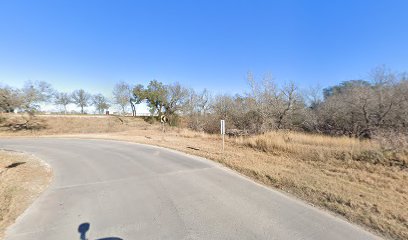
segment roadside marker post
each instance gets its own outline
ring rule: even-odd
[[[225,146],[224,148],[225,142],[225,120],[221,120],[221,125],[220,130],[221,128],[222,142],[222,150],[224,154],[224,150]]]
[[[164,134],[165,130],[165,124],[168,120],[166,116],[165,115],[161,115],[160,119],[162,127],[162,131]]]

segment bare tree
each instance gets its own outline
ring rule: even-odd
[[[274,82],[271,74],[264,75],[262,82],[257,81],[254,77],[252,72],[248,72],[247,76],[247,80],[250,87],[251,93],[247,94],[250,98],[254,99],[254,103],[253,110],[259,114],[258,122],[256,124],[256,132],[262,132],[267,131],[274,128],[275,122],[273,116],[274,110],[272,109],[276,104],[278,99],[277,88]]]
[[[304,96],[306,106],[312,109],[316,109],[323,101],[322,88],[320,85],[316,85],[311,87],[303,91],[303,98]]]
[[[51,100],[54,95],[54,91],[52,87],[49,83],[42,81],[27,81],[21,91],[22,101],[22,108],[27,111],[30,112],[36,111],[40,109],[40,104],[43,103],[51,101]]]
[[[72,93],[72,97],[73,103],[74,103],[79,107],[81,108],[81,113],[84,114],[84,107],[87,107],[89,104],[91,97],[91,95],[84,90],[82,89],[78,89],[80,90],[76,90]]]
[[[113,103],[119,106],[123,115],[124,114],[126,113],[126,108],[129,104],[132,97],[132,89],[130,85],[122,81],[122,82],[117,83],[114,87],[112,94],[113,94]]]
[[[105,110],[109,108],[110,107],[108,99],[100,93],[93,96],[92,97],[92,103],[95,107],[96,111],[100,114],[103,114]]]
[[[21,107],[22,101],[21,95],[19,90],[6,86],[4,87],[0,87],[0,112],[13,112],[17,109]]]
[[[382,129],[403,129],[406,123],[406,113],[407,95],[408,89],[404,88],[405,84],[404,75],[399,75],[388,70],[383,66],[373,70],[369,76],[369,81],[357,80],[347,81],[325,90],[325,98],[323,103],[318,110],[318,116],[320,127],[323,131],[328,133],[343,134],[359,137],[366,137],[370,138]]]
[[[251,72],[248,75],[248,82],[252,91],[247,95],[253,99],[255,103],[252,110],[254,113],[258,113],[259,117],[256,118],[258,122],[256,123],[257,127],[256,128],[258,133],[272,130],[278,128],[278,119],[282,113],[282,109],[284,106],[283,96],[283,92],[278,89],[271,74],[266,74],[260,82],[255,80]]]
[[[212,98],[210,92],[206,89],[198,93],[195,92],[194,89],[189,89],[185,104],[183,110],[184,115],[188,117],[188,123],[189,127],[195,130],[200,130],[200,131],[204,130],[205,122],[208,120],[207,117],[212,105]]]
[[[67,115],[67,104],[68,106],[71,102],[72,104],[72,99],[70,94],[63,92],[57,92],[55,95],[54,105],[55,104],[63,107],[65,115],[66,113]]]
[[[204,115],[210,110],[211,102],[212,99],[211,94],[207,89],[204,89],[204,90],[197,94],[197,96],[196,107],[199,114]]]
[[[215,95],[214,103],[212,107],[215,115],[219,118],[222,119],[227,120],[227,123],[235,106],[233,97],[228,95],[217,95],[216,97]]]
[[[41,104],[51,101],[54,91],[49,83],[41,81],[27,81],[24,86],[21,90],[11,89],[11,88],[0,90],[1,97],[0,104],[0,108],[5,108],[5,111],[12,111],[17,108],[23,110],[29,114],[21,117],[24,119],[24,123],[15,122],[8,124],[7,128],[8,127],[13,130],[31,129],[31,130],[44,128],[45,126],[43,122],[39,119],[35,118],[34,113],[40,109]]]
[[[276,105],[277,129],[286,128],[292,128],[295,123],[296,125],[296,119],[298,111],[304,109],[304,104],[300,94],[298,94],[298,90],[295,84],[292,82],[283,87],[281,91],[280,100],[280,104]]]
[[[174,83],[174,84],[166,86],[166,98],[167,98],[165,103],[164,106],[166,113],[166,114],[171,115],[175,114],[180,113],[185,105],[188,99],[189,90],[178,83]]]

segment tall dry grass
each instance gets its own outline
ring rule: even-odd
[[[329,159],[348,160],[353,160],[369,162],[376,164],[394,166],[398,166],[404,169],[408,168],[408,153],[407,149],[401,148],[384,148],[384,143],[374,140],[361,140],[344,136],[338,137],[289,131],[273,131],[261,135],[246,137],[242,137],[235,139],[235,143],[256,149],[268,153],[277,155],[296,156],[304,160],[320,161]]]
[[[222,138],[218,135],[205,133],[206,132],[200,131],[201,132],[191,130],[186,128],[170,128],[169,130],[176,133],[176,135],[181,137],[188,138],[194,138],[207,139],[214,140]]]
[[[344,159],[358,155],[365,151],[371,151],[379,149],[379,145],[375,141],[362,140],[346,137],[334,137],[322,135],[288,131],[274,131],[259,135],[247,137],[241,137],[234,139],[235,143],[236,143],[269,153],[279,155],[285,154],[288,155],[298,155],[304,157],[309,156],[311,161],[315,157],[334,157]]]
[[[397,239],[408,239],[408,211],[401,211],[401,209],[408,209],[408,169],[405,163],[406,155],[399,155],[399,159],[392,154],[384,153],[384,149],[379,142],[372,140],[361,140],[345,137],[333,137],[321,135],[286,131],[278,131],[256,136],[244,137],[230,140],[236,145],[250,148],[270,156],[259,160],[254,160],[250,163],[240,162],[234,162],[233,167],[258,180],[265,183],[292,193],[314,204],[321,206],[344,216],[348,219],[366,226],[389,237]],[[405,152],[397,149],[398,154]]]

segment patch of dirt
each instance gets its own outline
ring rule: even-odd
[[[50,167],[45,163],[39,159],[27,154],[11,151],[0,150],[0,239],[3,239],[7,227],[14,223],[18,216],[22,214],[25,210],[47,187],[51,181],[52,175]]]

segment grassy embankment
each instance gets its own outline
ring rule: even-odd
[[[160,130],[160,126],[149,124],[140,119],[110,117],[74,116],[44,116],[39,118],[47,127],[37,131],[0,131],[0,136],[54,136],[111,139],[151,144],[170,148],[211,159],[237,171],[257,181],[289,193],[312,204],[331,211],[384,236],[396,239],[408,239],[408,179],[408,151],[403,149],[397,152],[386,152],[375,141],[362,141],[345,137],[333,137],[290,132],[272,132],[264,135],[236,138],[227,138],[225,154],[220,151],[220,136],[196,132],[185,129],[173,128],[168,128],[164,135]]]
[[[49,184],[51,177],[51,170],[38,159],[32,156],[25,154],[0,150],[0,239],[3,238],[6,228],[13,223],[16,219],[39,195]]]

